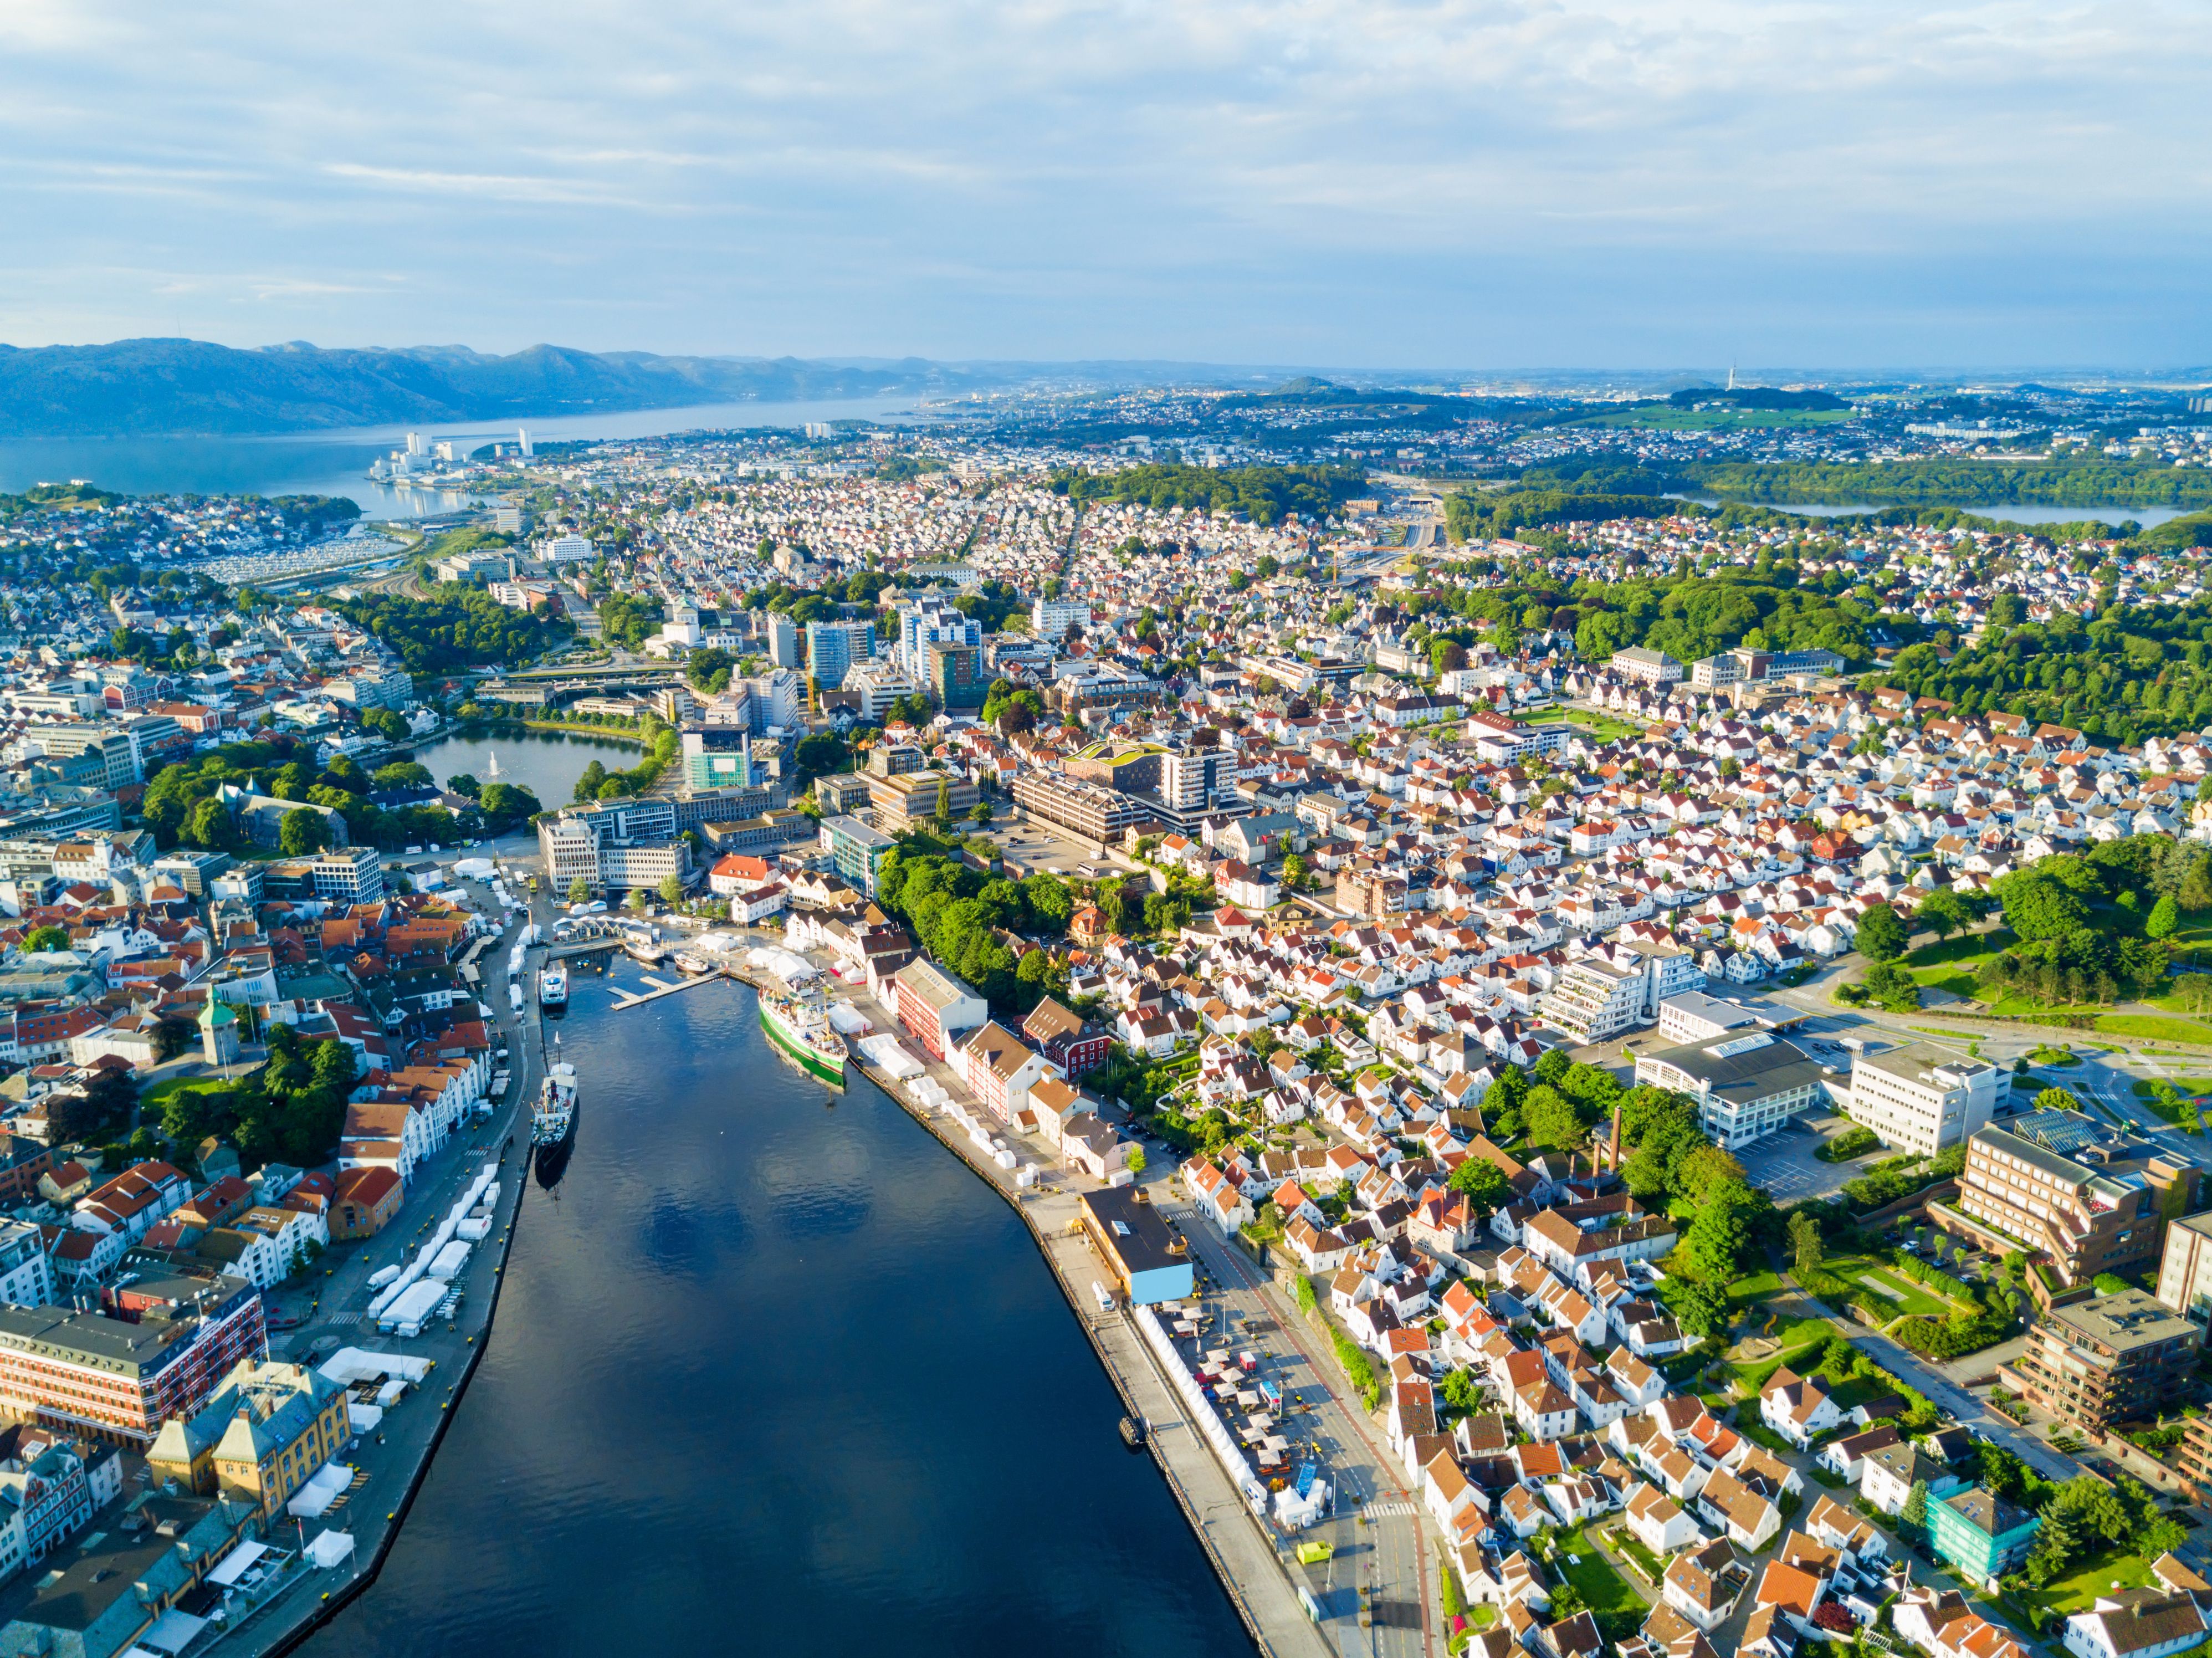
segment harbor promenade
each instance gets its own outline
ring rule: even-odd
[[[1132,1418],[1146,1425],[1145,1442],[1259,1650],[1274,1658],[1328,1658],[1336,1650],[1310,1617],[1297,1594],[1303,1570],[1288,1556],[1289,1543],[1258,1520],[1183,1406],[1124,1310],[1101,1314],[1090,1287],[1106,1270],[1079,1225],[1079,1208],[1076,1192],[1060,1184],[1023,1188],[942,1114],[931,1110],[889,1073],[855,1057],[852,1064],[902,1107],[1013,1207],[1030,1232]],[[949,1088],[960,1086],[949,1069],[904,1042],[902,1048]],[[730,975],[750,981],[748,973],[733,968]]]
[[[399,1215],[375,1238],[331,1251],[328,1275],[310,1281],[300,1325],[271,1336],[272,1357],[319,1362],[340,1346],[354,1346],[431,1361],[432,1370],[344,1457],[361,1477],[339,1506],[313,1521],[281,1520],[272,1530],[272,1546],[297,1549],[327,1528],[354,1538],[352,1559],[326,1570],[297,1564],[270,1597],[233,1622],[210,1649],[220,1658],[262,1658],[291,1650],[372,1582],[397,1537],[433,1456],[488,1343],[501,1278],[531,1176],[530,1114],[544,1066],[543,1024],[533,1001],[516,1016],[502,994],[491,994],[493,1035],[508,1048],[509,1089],[489,1120],[460,1127],[410,1193]],[[412,1254],[486,1163],[496,1163],[499,1190],[492,1230],[453,1283],[464,1294],[456,1318],[428,1326],[414,1339],[381,1335],[364,1320],[370,1273]],[[498,939],[497,956],[513,948],[526,914]],[[279,1292],[279,1305],[300,1297],[296,1291]]]

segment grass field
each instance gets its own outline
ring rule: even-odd
[[[2109,1594],[2115,1585],[2124,1588],[2150,1587],[2154,1582],[2147,1563],[2136,1555],[2110,1552],[2097,1556],[2067,1576],[2054,1580],[2042,1590],[2023,1589],[2007,1596],[2025,1606],[2045,1608],[2063,1615],[2088,1609],[2099,1594]]]
[[[2212,1045],[2212,1025],[2195,1019],[2152,1015],[2108,1014],[2099,1016],[2094,1029],[2100,1033],[2146,1040],[2183,1042]]]
[[[1838,1256],[1828,1260],[1826,1268],[1855,1284],[1869,1288],[1899,1304],[1905,1313],[1938,1318],[1947,1317],[1952,1309],[1951,1304],[1925,1287],[1908,1279],[1885,1264],[1866,1256]]]
[[[1641,1620],[1648,1610],[1646,1604],[1579,1527],[1557,1534],[1554,1564],[1577,1588],[1593,1613],[1620,1612]]]
[[[1522,717],[1528,724],[1566,723],[1588,731],[1601,742],[1640,736],[1644,728],[1600,712],[1556,706],[1533,711]]]

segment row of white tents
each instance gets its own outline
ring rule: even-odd
[[[451,1280],[465,1268],[471,1241],[459,1236],[462,1226],[474,1218],[486,1223],[478,1237],[488,1232],[489,1211],[497,1198],[496,1163],[484,1163],[464,1195],[451,1208],[428,1242],[403,1266],[384,1268],[370,1280],[378,1291],[366,1315],[380,1330],[408,1336],[418,1335],[422,1326],[451,1291]],[[471,1217],[481,1203],[484,1213]]]

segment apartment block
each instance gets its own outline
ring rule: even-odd
[[[2024,1354],[1998,1371],[2035,1405],[2063,1420],[2094,1430],[2110,1424],[2149,1418],[2176,1399],[2195,1370],[2204,1331],[2142,1291],[2132,1289],[2050,1308],[2033,1327]]]
[[[2087,1284],[2102,1272],[2125,1276],[2142,1270],[2158,1257],[2164,1215],[2195,1207],[2201,1170],[2192,1159],[2147,1141],[2109,1133],[2083,1113],[2048,1110],[1978,1131],[1969,1139],[1957,1208],[2033,1251],[2041,1251],[2068,1286]]]

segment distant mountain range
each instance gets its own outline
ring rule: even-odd
[[[600,354],[541,344],[506,356],[456,346],[325,350],[303,343],[248,350],[185,339],[143,338],[93,346],[0,347],[0,436],[21,438],[261,434],[362,426],[586,414],[742,401],[805,399],[977,389],[1008,381],[986,367],[957,369],[919,360],[830,361]]]

